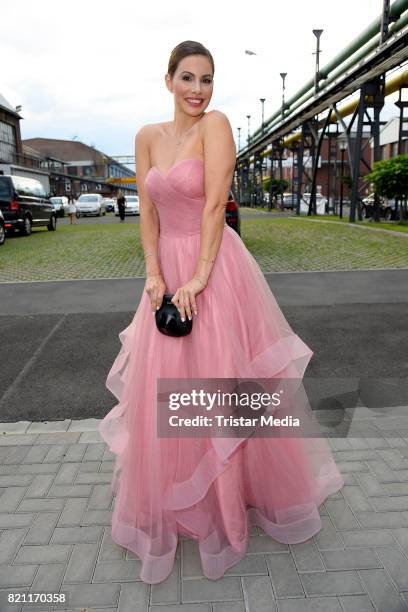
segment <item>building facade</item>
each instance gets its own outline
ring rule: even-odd
[[[52,181],[53,192],[58,195],[65,193],[73,193],[77,195],[91,191],[99,192],[105,196],[113,195],[117,190],[116,184],[110,182],[111,179],[121,179],[120,189],[126,194],[136,193],[135,173],[127,167],[104,153],[91,146],[75,140],[65,140],[45,138],[32,138],[23,140],[23,148],[28,147],[31,151],[35,150],[42,158],[41,167],[49,170],[54,177]],[[130,179],[129,183],[125,182],[126,178]]]
[[[81,142],[42,138],[34,138],[22,140],[20,131],[21,107],[13,107],[0,93],[0,174],[10,174],[37,178],[51,195],[73,195],[77,198],[81,193],[98,192],[107,197],[114,197],[120,188],[125,194],[134,194],[136,190],[135,174],[132,170],[100,151]],[[126,177],[130,179],[129,183],[126,182]],[[121,182],[116,185],[115,180]]]

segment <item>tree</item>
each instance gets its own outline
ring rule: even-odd
[[[403,154],[387,160],[383,160],[375,162],[371,173],[365,176],[363,179],[371,184],[376,194],[390,199],[394,199],[400,202],[400,221],[404,223],[408,221],[407,205],[408,191],[408,154]]]
[[[276,205],[277,204],[278,196],[286,191],[289,185],[288,181],[285,179],[281,180],[273,177],[271,186],[271,179],[269,176],[264,182],[264,191],[270,193],[272,197],[270,199],[268,205],[270,211],[272,204],[272,199]]]

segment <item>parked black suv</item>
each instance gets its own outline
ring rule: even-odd
[[[18,229],[22,235],[30,235],[32,228],[39,226],[47,226],[48,230],[55,231],[57,221],[55,212],[53,207],[49,200],[45,189],[41,182],[33,178],[11,175],[0,175],[0,208],[3,213],[6,231]]]

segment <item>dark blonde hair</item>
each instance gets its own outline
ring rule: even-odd
[[[180,43],[172,50],[168,65],[168,73],[171,79],[173,77],[181,60],[189,55],[198,54],[206,56],[209,60],[212,68],[213,76],[215,70],[213,57],[210,51],[200,43],[195,41],[188,40]]]

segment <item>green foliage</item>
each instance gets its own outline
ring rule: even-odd
[[[288,181],[284,179],[280,180],[272,177],[272,195],[273,197],[282,193],[286,191],[289,185]],[[264,192],[270,192],[271,178],[269,177],[264,179],[263,184],[263,188]]]
[[[401,202],[400,223],[405,223],[408,219],[407,203],[408,193],[408,154],[403,154],[387,160],[382,160],[374,163],[373,171],[364,178],[365,181],[370,183],[377,194],[390,199],[393,198]]]
[[[277,179],[273,179],[273,183],[272,184],[274,191],[275,194],[280,194],[284,192],[288,189],[289,183],[287,180],[283,179],[281,180]]]
[[[382,160],[374,163],[372,172],[364,177],[364,180],[370,183],[377,194],[389,198],[394,198],[400,200],[406,200],[408,197],[408,154],[403,154],[387,160]]]

